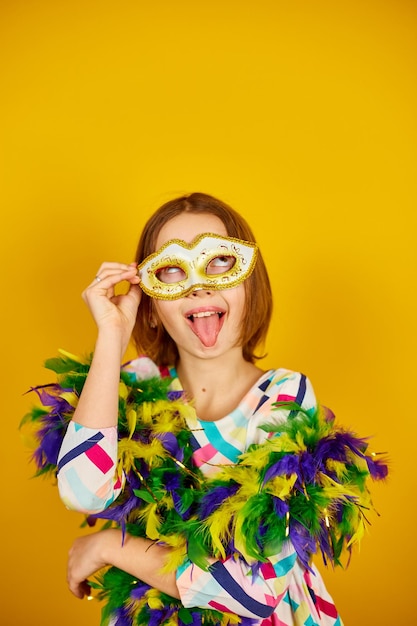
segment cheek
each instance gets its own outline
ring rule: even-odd
[[[246,303],[246,293],[243,285],[239,285],[239,286],[223,291],[224,298],[227,303],[229,326],[230,331],[240,336],[246,313],[245,301]]]
[[[153,310],[155,314],[156,319],[160,321],[165,327],[169,325],[169,321],[172,316],[173,312],[173,306],[174,302],[168,301],[159,300],[153,299]]]
[[[246,295],[245,288],[243,284],[238,285],[238,286],[226,291],[230,294],[229,297],[230,306],[238,313],[240,312],[243,315],[245,309],[245,305]]]

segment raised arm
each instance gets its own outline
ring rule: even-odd
[[[106,508],[120,493],[123,477],[116,475],[118,399],[121,361],[127,348],[135,321],[141,293],[135,264],[104,263],[93,281],[82,294],[97,325],[98,334],[90,370],[77,406],[63,441],[58,460],[58,486],[61,498],[68,508],[87,513],[97,512]],[[129,287],[125,294],[115,296],[115,287],[122,281],[128,281]]]
[[[117,425],[118,399],[118,390],[121,361],[129,343],[135,321],[141,295],[141,291],[138,285],[139,281],[135,264],[104,263],[93,282],[86,288],[82,295],[97,325],[98,333],[93,359],[87,380],[74,415],[73,420],[78,424],[92,428],[103,428]],[[122,280],[130,283],[127,293],[122,295],[115,295],[115,288]]]

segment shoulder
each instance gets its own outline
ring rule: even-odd
[[[293,403],[298,405],[306,411],[314,411],[317,406],[316,397],[310,379],[303,373],[283,368],[266,371],[259,380],[255,390],[256,398],[256,403],[252,403],[252,413],[249,422],[248,438],[250,442],[256,442],[261,436],[258,427],[263,424],[286,420],[291,411],[285,407],[277,408],[276,403]]]
[[[289,402],[296,403],[306,409],[312,408],[316,406],[316,399],[312,384],[309,378],[303,373],[283,368],[267,370],[260,378],[255,388],[262,393],[263,404],[269,399],[272,402]]]
[[[269,395],[273,398],[273,402],[289,402],[294,403],[306,410],[308,410],[316,407],[317,403],[313,387],[311,381],[304,373],[282,368],[271,371],[268,377],[269,383],[268,387]]]

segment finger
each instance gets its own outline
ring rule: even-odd
[[[133,277],[137,274],[137,270],[136,266],[129,266],[125,268],[107,268],[100,271],[96,275],[93,280],[91,284],[93,285],[101,282],[107,278],[116,277],[123,277],[120,279],[125,280],[125,277]]]
[[[127,292],[122,294],[112,296],[111,301],[117,306],[123,302],[126,306],[126,311],[130,310],[136,314],[138,306],[140,302],[142,295],[142,290],[138,284],[130,284],[129,288]]]
[[[121,263],[115,262],[105,262],[103,263],[102,263],[98,270],[97,275],[99,275],[110,270],[116,270],[121,271],[129,269],[132,265],[132,264]]]
[[[112,297],[114,293],[114,288],[119,282],[126,281],[133,285],[138,284],[140,280],[135,267],[131,267],[127,270],[108,270],[99,276],[97,275],[94,279],[83,292],[83,297],[87,296],[90,291],[98,294],[105,295],[108,297]]]
[[[101,279],[106,276],[114,275],[119,274],[123,272],[133,271],[135,269],[132,267],[127,266],[129,267],[119,268],[100,268],[97,273],[95,277],[96,278],[101,278]]]
[[[80,599],[83,599],[86,595],[87,597],[91,595],[91,588],[87,581],[85,580],[78,583],[69,583],[69,589],[73,595]]]

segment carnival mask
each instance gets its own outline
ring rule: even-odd
[[[147,257],[137,268],[141,279],[140,285],[144,292],[153,298],[169,300],[186,296],[191,292],[198,289],[220,290],[234,287],[244,281],[251,273],[256,262],[257,250],[257,244],[230,237],[225,237],[205,232],[189,244],[179,239],[173,239],[167,242],[156,252]]]

